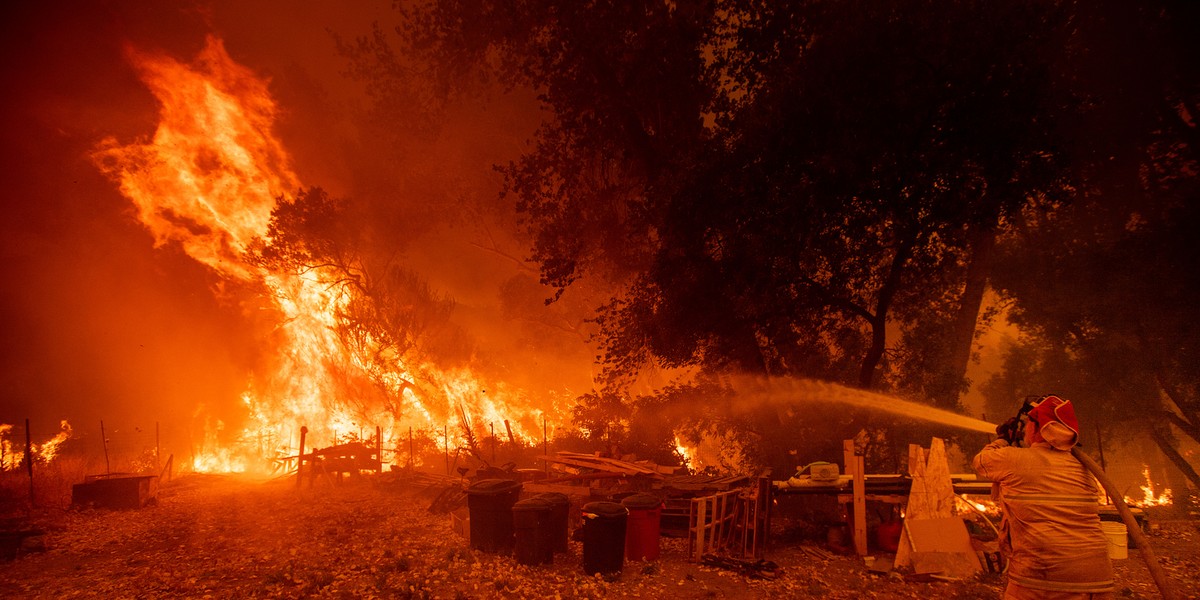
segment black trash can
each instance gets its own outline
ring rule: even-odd
[[[467,490],[467,501],[470,518],[470,547],[492,553],[506,553],[511,550],[515,542],[512,509],[519,497],[522,486],[519,482],[500,479],[485,479],[473,483]]]
[[[568,552],[569,531],[568,522],[570,503],[569,497],[561,493],[548,492],[540,494],[534,497],[545,499],[551,506],[548,531],[553,552],[564,553]]]
[[[612,502],[593,502],[583,506],[582,511],[583,569],[589,575],[619,573],[623,567],[628,510],[623,505]]]
[[[514,556],[519,564],[530,565],[548,564],[552,562],[553,554],[553,544],[551,538],[551,520],[552,506],[548,500],[538,497],[534,497],[516,502],[512,507],[513,524],[515,536]]]

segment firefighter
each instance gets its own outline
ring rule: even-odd
[[[1100,490],[1093,476],[1069,451],[1078,443],[1079,426],[1071,402],[1052,395],[1027,403],[1026,418],[1016,417],[997,428],[998,438],[984,447],[973,459],[972,465],[977,474],[994,482],[993,492],[1002,507],[1001,551],[1008,561],[1008,583],[1003,595],[1004,600],[1078,600],[1112,599],[1113,579],[1107,539],[1101,528],[1098,514]]]

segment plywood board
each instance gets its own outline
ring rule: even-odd
[[[904,538],[902,544],[907,543],[910,550],[911,562],[915,573],[938,573],[954,577],[969,576],[982,570],[977,554],[973,547],[964,522],[959,516],[933,519],[906,519],[904,525]]]
[[[953,483],[949,473],[944,442],[939,438],[932,438],[930,450],[926,453],[919,447],[910,446],[910,463],[909,468],[912,481],[906,512],[907,517],[917,519],[925,519],[949,517],[953,515],[954,499]]]

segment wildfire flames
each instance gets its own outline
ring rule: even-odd
[[[374,347],[375,340],[351,349],[333,331],[339,315],[355,298],[356,290],[323,268],[283,272],[254,264],[246,255],[257,239],[265,241],[276,198],[288,197],[302,187],[287,151],[271,131],[278,111],[265,80],[230,58],[220,40],[213,37],[190,65],[165,56],[130,50],[128,57],[161,105],[161,119],[151,140],[125,144],[109,138],[94,155],[101,168],[118,182],[122,193],[136,205],[138,218],[153,235],[157,245],[177,244],[192,258],[212,269],[223,279],[263,289],[263,299],[278,313],[271,373],[253,378],[242,397],[248,419],[236,443],[222,442],[224,422],[208,416],[205,448],[194,455],[193,468],[199,471],[247,471],[268,463],[270,458],[296,454],[300,425],[308,426],[308,448],[375,435],[375,426],[382,428],[384,447],[392,445],[412,427],[446,444],[445,431],[456,432],[459,415],[478,426],[510,420],[513,435],[524,440],[541,439],[545,412],[528,408],[518,394],[495,384],[484,384],[468,371],[445,372],[430,364],[407,365]],[[359,394],[346,380],[370,381],[383,394]]]
[[[1127,504],[1134,505],[1141,507],[1162,506],[1166,506],[1172,504],[1172,490],[1168,489],[1163,489],[1160,494],[1155,495],[1154,484],[1150,477],[1149,467],[1144,464],[1142,472],[1145,484],[1139,487],[1143,493],[1142,498],[1134,498],[1127,495],[1124,499]]]
[[[13,425],[7,424],[0,424],[0,471],[18,469],[25,459],[25,453],[15,449],[24,445],[18,441],[16,445],[12,439]],[[55,458],[62,443],[71,437],[73,429],[67,421],[63,419],[60,423],[60,431],[51,439],[39,444],[35,443],[31,444],[31,451],[35,458],[47,463]]]

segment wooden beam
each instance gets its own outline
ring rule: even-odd
[[[639,472],[650,474],[659,472],[658,465],[644,461],[646,464],[627,461],[615,458],[563,451],[555,453],[560,457],[570,458],[597,463],[609,464],[635,470]]]
[[[867,552],[867,537],[865,497],[865,458],[857,453],[853,440],[844,440],[844,457],[846,464],[846,470],[850,472],[853,481],[852,490],[853,502],[852,523],[848,523],[852,528],[854,544],[858,556],[865,556]]]
[[[647,474],[658,476],[659,474],[655,471],[621,461],[601,460],[595,457],[590,461],[585,459],[545,456],[539,456],[538,459],[556,463],[565,464],[580,467],[591,468],[604,471],[614,471],[632,475]]]
[[[308,430],[306,426],[302,426],[300,431],[299,450],[297,458],[296,485],[297,489],[301,488],[302,472],[302,467],[304,460],[304,449],[306,437]]]

